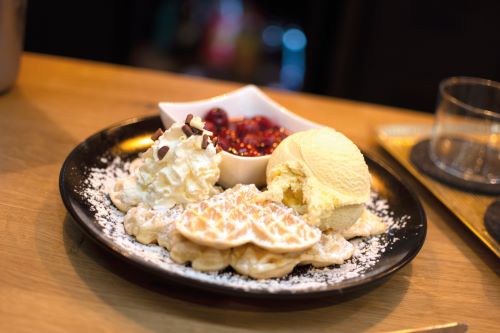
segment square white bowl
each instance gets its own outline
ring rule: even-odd
[[[254,85],[248,85],[229,93],[203,100],[188,102],[178,102],[174,103],[164,102],[159,103],[161,119],[167,129],[175,122],[183,122],[189,113],[203,118],[209,110],[215,107],[221,108],[227,112],[229,119],[241,117],[252,117],[258,115],[266,116],[279,125],[287,129],[292,133],[322,126],[299,116],[291,112],[271,99]],[[239,156],[222,151],[222,161],[220,167],[221,172],[219,184],[226,188],[239,184],[254,184],[258,186],[266,185],[266,168],[270,155],[255,157],[247,157]]]

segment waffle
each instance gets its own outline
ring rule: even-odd
[[[354,250],[354,246],[343,238],[340,234],[329,231],[323,233],[319,242],[313,245],[310,249],[300,252],[284,253],[280,254],[267,251],[251,244],[247,244],[233,249],[231,256],[231,265],[238,273],[258,279],[263,279],[283,276],[291,272],[295,266],[300,265],[310,264],[316,267],[324,267],[335,264],[341,264],[352,256]]]
[[[350,228],[340,233],[328,230],[322,233],[317,229],[308,225],[290,208],[271,202],[260,203],[259,190],[251,185],[239,185],[233,188],[202,202],[190,205],[185,209],[178,205],[169,210],[163,211],[154,210],[143,204],[131,208],[125,217],[124,225],[127,232],[135,236],[138,241],[145,244],[156,242],[168,250],[172,260],[179,264],[190,263],[193,269],[200,271],[219,271],[229,266],[233,267],[238,273],[258,279],[263,279],[283,276],[289,273],[298,265],[310,264],[316,267],[323,267],[335,264],[341,264],[353,255],[354,246],[345,239],[360,236],[369,236],[385,232],[386,225],[375,215],[365,210],[359,220]],[[179,227],[184,228],[185,235]]]
[[[157,240],[159,245],[164,247],[169,251],[171,259],[179,264],[191,263],[191,265],[195,270],[202,271],[219,271],[230,265],[230,250],[219,250],[198,245],[190,241],[183,236],[176,230],[176,226],[174,222],[171,223],[167,224],[163,231],[159,234]]]
[[[354,246],[343,237],[342,233],[336,233],[330,230],[322,233],[320,240],[307,250],[284,253],[274,253],[253,244],[246,244],[230,249],[218,249],[197,244],[184,237],[177,229],[175,221],[182,215],[182,208],[178,207],[166,212],[157,212],[141,205],[131,209],[125,220],[126,231],[133,235],[142,243],[151,243],[157,241],[159,245],[164,247],[169,251],[171,259],[180,265],[190,263],[195,270],[202,271],[219,271],[231,265],[238,273],[258,279],[263,279],[283,276],[291,272],[295,266],[309,264],[315,267],[324,267],[335,264],[341,264],[346,260],[351,257],[354,251]],[[385,225],[374,215],[366,211],[353,227],[344,232],[347,236],[368,236],[385,231]]]
[[[284,205],[268,202],[259,202],[261,193],[254,185],[239,185],[200,203],[189,205],[180,219],[176,221],[177,230],[184,236],[197,244],[217,249],[228,249],[248,243],[252,243],[266,250],[277,253],[301,251],[306,249],[318,242],[321,236],[320,230],[307,224],[302,218]]]
[[[245,211],[244,203],[250,200],[254,196],[252,187],[236,186],[220,194],[196,204],[189,205],[183,215],[181,219],[176,222],[176,227],[183,236],[198,244],[218,249],[226,249],[238,246],[251,241],[253,237],[251,232],[252,216]]]
[[[136,240],[144,244],[156,243],[158,234],[164,230],[167,225],[171,224],[174,220],[178,219],[183,210],[179,205],[167,211],[159,211],[150,209],[149,207],[143,204],[139,204],[139,205],[130,209],[125,216],[124,221],[124,226],[127,233],[136,237]]]
[[[117,180],[108,190],[110,198],[113,203],[119,210],[123,212],[127,212],[131,208],[138,205],[139,203],[143,201],[143,195],[140,187],[135,180],[135,176],[134,175],[136,171],[143,163],[142,159],[138,158],[130,163],[129,169],[130,175],[123,178]],[[123,194],[127,193],[127,195]]]
[[[253,244],[246,244],[232,250],[230,264],[240,274],[249,276],[256,279],[263,279],[283,276],[291,272],[300,261],[300,254],[293,253],[281,254],[274,253],[261,249]]]
[[[135,193],[129,190],[138,187],[132,176],[128,176],[124,178],[116,181],[109,191],[109,195],[112,202],[121,212],[126,212],[133,207],[137,205],[141,202],[141,198],[139,196],[126,198],[124,195],[124,192]]]
[[[280,277],[289,273],[298,265],[310,264],[316,267],[323,267],[335,264],[340,264],[352,256],[354,249],[353,245],[347,241],[339,234],[332,231],[327,231],[322,234],[320,240],[309,249],[302,251],[286,253],[274,253],[252,244],[246,244],[230,249],[221,250],[196,244],[183,236],[177,229],[174,221],[170,218],[157,237],[158,244],[166,248],[170,253],[171,259],[180,265],[190,263],[193,268],[200,271],[219,271],[230,265],[239,273],[258,279]]]
[[[252,229],[254,237],[252,241],[255,245],[272,252],[278,253],[293,252],[304,250],[312,246],[319,241],[321,235],[321,231],[315,227],[312,227],[308,224],[291,208],[272,202],[266,202],[258,204],[254,204],[249,207],[254,210],[254,215],[259,217],[252,222]]]
[[[365,237],[372,236],[384,233],[386,230],[386,226],[378,216],[372,213],[365,208],[360,218],[349,228],[343,231],[342,234],[345,239],[349,239],[357,237]]]
[[[310,264],[315,267],[324,267],[335,264],[342,264],[343,262],[351,257],[354,251],[354,246],[339,234],[332,231],[324,231],[321,237],[321,240],[310,249],[302,254],[300,258],[301,259],[300,264]]]

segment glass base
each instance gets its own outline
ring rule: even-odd
[[[441,137],[431,141],[430,157],[437,167],[452,175],[468,181],[486,184],[496,184],[500,185],[500,150],[490,145],[480,142],[454,137]]]

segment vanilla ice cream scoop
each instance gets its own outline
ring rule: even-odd
[[[209,137],[212,133],[202,129],[204,124],[199,117],[191,117],[190,125],[182,123],[175,123],[164,133],[159,132],[157,137],[152,146],[136,160],[129,176],[118,180],[109,192],[111,199],[117,208],[125,212],[141,203],[153,208],[163,210],[169,209],[178,204],[184,204],[201,201],[221,191],[215,184],[219,178],[221,157]]]
[[[353,225],[362,214],[364,207],[370,196],[370,175],[363,156],[357,146],[344,135],[327,127],[294,133],[281,142],[271,156],[266,171],[268,189],[266,195],[271,200],[284,203],[304,215],[308,222],[324,230],[328,229],[343,230]]]

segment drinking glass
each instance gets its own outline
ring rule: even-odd
[[[444,80],[440,83],[436,114],[430,146],[430,157],[437,166],[448,173],[468,181],[489,184],[500,184],[500,83],[485,79],[466,77],[452,77]]]

